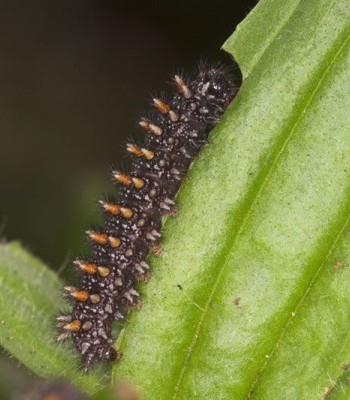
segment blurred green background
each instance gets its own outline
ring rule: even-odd
[[[150,95],[158,94],[167,89],[171,73],[181,70],[191,70],[199,58],[230,61],[219,48],[235,27],[256,4],[256,0],[217,1],[129,2],[106,0],[0,0],[0,135],[1,139],[0,152],[0,236],[7,240],[18,239],[32,252],[61,274],[68,273],[71,256],[84,250],[83,230],[101,218],[95,204],[101,194],[114,191],[107,174],[111,165],[123,167],[125,160],[122,147],[126,138],[138,137],[137,120],[149,110]],[[0,359],[0,399],[17,399],[33,380],[30,374],[4,354]]]

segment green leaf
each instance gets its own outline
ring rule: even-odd
[[[153,273],[151,282],[142,288],[144,305],[140,313],[132,313],[118,343],[124,359],[113,368],[113,382],[127,381],[136,386],[144,399],[319,399],[324,398],[345,399],[350,397],[349,375],[350,351],[350,298],[348,289],[350,280],[350,95],[350,3],[346,0],[326,1],[262,0],[223,47],[239,62],[245,80],[240,92],[194,164],[177,198],[179,216],[165,223],[162,258],[152,259]],[[0,344],[37,375],[55,378],[61,375],[68,377],[86,391],[93,392],[103,384],[98,374],[83,375],[76,371],[76,355],[69,348],[56,345],[52,325],[53,317],[62,303],[58,278],[16,243],[0,244]]]
[[[94,392],[101,386],[101,378],[94,374],[87,375],[77,372],[77,359],[73,351],[64,346],[59,346],[55,340],[56,334],[54,330],[54,318],[59,313],[58,306],[64,306],[60,294],[62,285],[57,276],[38,260],[25,251],[17,242],[6,244],[0,244],[0,345],[37,375],[49,378],[56,378],[60,376],[68,378],[87,391]]]
[[[350,362],[350,233],[350,2],[346,0],[262,0],[223,47],[238,61],[245,79],[239,94],[210,138],[210,143],[197,158],[177,198],[179,216],[165,222],[163,243],[164,253],[159,259],[152,258],[153,274],[149,284],[142,288],[144,306],[140,313],[132,313],[118,344],[124,358],[114,368],[114,381],[127,380],[136,386],[144,399],[294,399],[349,398],[350,394],[342,366]]]

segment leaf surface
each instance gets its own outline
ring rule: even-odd
[[[114,368],[114,381],[127,380],[136,386],[144,399],[320,399],[328,395],[340,399],[345,390],[343,364],[350,362],[350,298],[348,289],[350,281],[350,112],[350,3],[346,0],[262,0],[223,46],[237,61],[245,78],[240,92],[211,136],[210,141],[197,158],[177,198],[179,216],[166,221],[162,245],[165,253],[158,259],[152,258],[153,273],[150,283],[142,288],[144,308],[138,313],[132,313],[118,343],[124,358]]]
[[[73,350],[65,346],[58,345],[55,339],[57,335],[54,329],[54,319],[59,313],[58,308],[63,306],[62,296],[60,296],[62,285],[57,276],[38,260],[21,247],[19,243],[14,242],[6,244],[0,244],[0,344],[6,351],[14,356],[29,369],[39,376],[55,379],[59,377],[66,377],[87,391],[93,392],[102,386],[102,379],[94,374],[86,375],[77,371],[77,358]]]

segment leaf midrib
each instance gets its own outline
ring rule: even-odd
[[[271,164],[259,175],[263,177],[260,185],[253,195],[234,237],[225,234],[227,240],[217,258],[219,264],[218,273],[202,314],[195,329],[192,342],[188,349],[183,365],[179,373],[179,377],[174,389],[172,399],[176,400],[179,389],[184,375],[189,363],[189,359],[199,337],[201,331],[201,327],[208,313],[209,308],[225,269],[225,263],[227,256],[235,245],[238,238],[242,232],[261,194],[269,181],[272,174],[275,170],[284,151],[293,136],[294,132],[306,115],[306,112],[310,107],[322,83],[344,47],[350,38],[350,31],[343,40],[344,32],[349,30],[345,29],[339,34],[340,40],[340,44],[337,48],[337,40],[331,50],[325,53],[324,59],[327,60],[330,54],[334,53],[326,67],[322,69],[323,73],[318,80],[320,69],[316,69],[310,81],[317,84],[312,85],[313,89],[308,91],[303,99],[304,107],[299,107],[296,111],[296,118],[293,118],[294,123],[289,133],[281,143],[280,147],[275,156]],[[316,280],[326,261],[347,225],[350,219],[350,209],[345,223],[332,241],[324,257],[320,267],[310,279],[310,285],[297,302],[296,307],[300,307],[303,301],[306,297],[309,289]],[[264,360],[258,372],[246,397],[248,400],[252,391],[258,380],[259,373],[266,368],[272,357],[268,361]],[[273,353],[289,324],[290,320],[288,318],[272,348]],[[237,225],[233,219],[228,225],[228,231],[232,231],[231,227]],[[260,60],[271,45],[272,40],[258,59]],[[285,21],[282,27],[286,25],[289,19]],[[290,17],[294,14],[294,10]]]

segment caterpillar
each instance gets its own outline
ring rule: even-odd
[[[141,145],[127,144],[126,149],[133,156],[129,173],[116,170],[112,171],[112,179],[119,188],[117,197],[112,200],[105,198],[99,201],[104,217],[104,226],[86,231],[87,239],[91,247],[91,253],[89,257],[75,259],[73,263],[80,276],[79,287],[69,286],[64,287],[64,296],[68,298],[72,305],[72,311],[67,315],[58,316],[57,321],[59,331],[58,342],[71,337],[75,347],[80,354],[83,367],[87,370],[94,364],[101,361],[117,361],[121,355],[114,349],[111,329],[113,321],[125,319],[128,310],[132,308],[139,309],[141,305],[140,296],[137,290],[137,282],[142,281],[148,282],[150,268],[145,260],[150,251],[160,256],[162,250],[159,245],[161,235],[160,230],[163,216],[176,214],[174,198],[194,157],[207,141],[209,133],[237,92],[230,69],[220,64],[209,65],[202,62],[187,79],[178,75],[173,78],[176,91],[169,102],[156,98],[152,99],[155,109],[148,118],[142,118],[138,124],[147,133]]]

